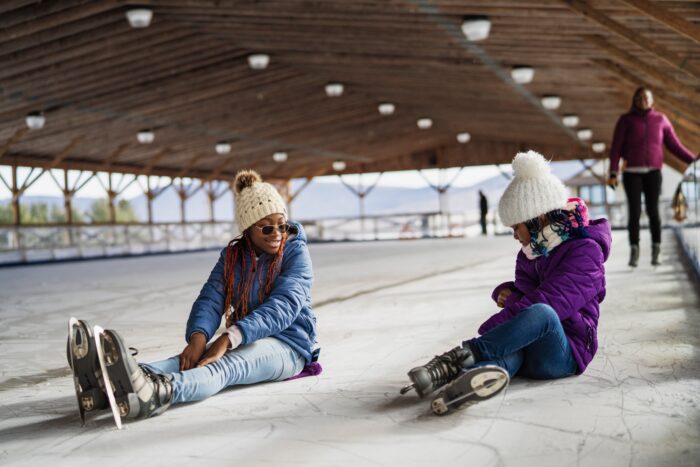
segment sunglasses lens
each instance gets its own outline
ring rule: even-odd
[[[264,235],[269,235],[273,233],[274,227],[269,225],[265,225],[267,226],[263,226],[261,230]]]
[[[276,228],[279,232],[283,233],[287,233],[288,232],[290,227],[289,224],[282,224],[275,226],[271,225],[267,225],[260,228],[263,235],[269,235],[273,233],[275,229]]]
[[[289,224],[282,224],[278,226],[280,232],[285,233],[289,231]]]

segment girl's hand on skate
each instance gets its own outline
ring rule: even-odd
[[[229,347],[230,341],[227,334],[223,334],[217,339],[214,342],[209,348],[202,358],[199,361],[196,366],[198,367],[202,367],[206,365],[217,361],[225,354]]]
[[[200,332],[196,332],[191,335],[189,344],[185,348],[180,355],[180,371],[184,371],[194,367],[203,355],[206,347],[206,336]]]
[[[497,306],[501,308],[505,307],[505,302],[510,295],[512,294],[512,290],[508,288],[506,288],[499,292],[499,294],[497,300]]]

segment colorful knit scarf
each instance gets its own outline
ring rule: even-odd
[[[588,236],[585,227],[589,225],[588,209],[581,198],[569,198],[565,207],[559,210],[555,210],[545,214],[546,224],[543,228],[539,218],[533,219],[525,223],[528,228],[531,238],[530,243],[522,248],[523,252],[530,261],[541,256],[548,256],[551,251],[562,243],[572,238]]]

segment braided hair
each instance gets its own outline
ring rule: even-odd
[[[243,318],[250,312],[249,304],[252,287],[256,279],[259,285],[258,298],[260,304],[269,296],[275,280],[281,269],[284,246],[289,235],[283,234],[279,249],[269,261],[264,274],[258,272],[258,259],[250,235],[250,228],[241,235],[233,239],[227,246],[224,267],[225,304],[224,308],[227,328]],[[237,269],[240,273],[240,277],[236,277]],[[236,268],[240,264],[240,269]]]
[[[570,238],[588,237],[588,233],[585,228],[581,205],[577,204],[573,210],[561,209],[553,210],[535,218],[529,220],[524,223],[528,230],[531,238],[530,245],[534,253],[538,255],[547,256],[549,252],[546,246],[547,239],[542,231],[545,226],[549,226],[555,234],[561,237],[562,241],[566,241]]]

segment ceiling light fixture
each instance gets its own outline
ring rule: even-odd
[[[138,142],[142,144],[151,144],[154,140],[155,136],[152,130],[148,129],[143,129],[138,132],[137,137]]]
[[[215,148],[216,153],[222,155],[230,153],[231,149],[231,144],[227,142],[223,141],[216,143]]]
[[[528,65],[514,65],[511,69],[511,76],[513,80],[517,83],[521,84],[525,84],[529,83],[533,80],[534,76],[534,68]]]
[[[461,28],[464,35],[466,36],[467,40],[475,42],[488,38],[491,27],[491,22],[488,16],[482,15],[468,15],[463,17]]]
[[[596,142],[592,144],[592,148],[593,152],[598,153],[602,153],[604,152],[606,148],[606,144],[603,142]]]
[[[27,126],[30,130],[35,130],[43,128],[46,120],[42,112],[34,111],[27,114],[25,118],[25,122]]]
[[[395,111],[395,105],[391,103],[380,103],[378,107],[379,113],[382,115],[392,115]]]
[[[127,11],[126,16],[129,23],[132,28],[145,28],[149,26],[152,20],[153,13],[152,10],[145,8],[135,8]]]
[[[554,110],[558,109],[561,105],[562,100],[560,96],[556,95],[544,95],[541,99],[542,106],[546,109],[550,110]]]
[[[462,132],[457,134],[457,141],[461,144],[465,144],[469,142],[471,138],[471,137],[470,133],[466,132]]]
[[[422,130],[426,130],[431,128],[433,124],[433,122],[431,118],[424,117],[417,119],[417,124],[418,128]]]
[[[335,83],[330,83],[326,84],[325,89],[325,91],[328,97],[337,97],[342,95],[344,91],[344,85],[340,83],[337,83],[333,82]]]
[[[579,130],[578,129],[577,134],[578,138],[582,141],[587,141],[591,139],[593,134],[592,135],[592,130],[588,128],[583,128]]]
[[[567,114],[562,118],[562,122],[565,126],[570,127],[575,127],[579,124],[580,120],[578,116],[579,115],[571,114]]]
[[[272,157],[274,161],[278,163],[282,163],[286,161],[288,159],[288,155],[287,153],[282,151],[274,152]]]
[[[344,161],[340,160],[337,160],[333,162],[332,165],[333,170],[340,172],[340,171],[344,171],[346,168],[346,164]]]
[[[247,57],[248,63],[251,69],[256,70],[262,70],[266,69],[269,64],[270,56],[266,54],[259,53],[257,54],[252,54]]]

